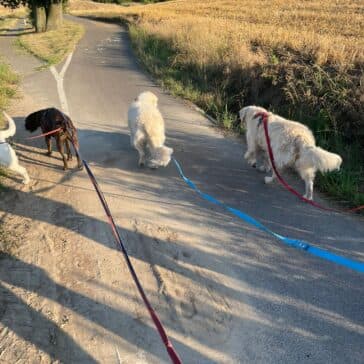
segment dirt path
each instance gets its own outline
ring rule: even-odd
[[[87,33],[74,54],[65,76],[64,85],[70,113],[79,128],[81,152],[90,163],[104,191],[144,287],[185,363],[252,363],[303,362],[360,363],[363,356],[364,318],[360,304],[364,291],[360,275],[285,247],[200,200],[181,182],[173,166],[156,171],[137,168],[135,151],[130,150],[126,119],[127,105],[143,89],[151,89],[160,96],[162,111],[166,117],[169,143],[185,167],[187,174],[209,193],[259,218],[280,233],[292,235],[357,259],[364,258],[364,220],[352,216],[321,213],[303,206],[277,186],[268,187],[260,183],[262,176],[242,163],[241,140],[226,138],[202,117],[181,102],[163,93],[141,71],[132,55],[125,31],[117,26],[83,20]],[[5,180],[10,189],[0,194],[1,221],[8,234],[4,246],[10,250],[0,261],[0,363],[165,363],[168,358],[132,283],[122,257],[116,250],[102,211],[85,173],[74,169],[64,173],[57,153],[51,158],[46,157],[43,141],[24,142],[23,117],[35,109],[52,105],[61,107],[55,81],[50,71],[34,72],[37,62],[29,56],[16,54],[8,37],[0,40],[0,50],[24,77],[22,85],[24,97],[11,110],[19,126],[16,141],[18,155],[30,172],[33,184],[24,188],[11,179]]]

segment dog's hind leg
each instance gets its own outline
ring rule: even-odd
[[[140,166],[144,166],[146,161],[146,159],[145,155],[146,155],[145,151],[146,141],[143,133],[137,131],[134,138],[134,147],[135,147],[139,154],[139,160],[138,165]]]
[[[298,158],[295,163],[295,169],[298,173],[305,183],[305,193],[303,197],[309,200],[313,200],[313,186],[316,173],[315,167],[314,169],[311,165],[307,165],[305,158]]]
[[[305,180],[305,193],[304,197],[309,200],[313,200],[313,180],[309,179]]]
[[[52,152],[51,140],[51,136],[46,136],[45,139],[47,147],[47,155],[50,156],[51,156]]]
[[[19,161],[17,156],[14,150],[10,147],[9,148],[9,154],[10,152],[9,159],[10,164],[5,164],[6,167],[10,170],[16,173],[21,175],[23,178],[23,184],[28,184],[30,180],[29,176],[26,169],[19,164]]]
[[[70,156],[71,156],[69,160],[72,159],[72,156],[69,143],[71,143],[73,147],[77,159],[78,165],[77,163],[77,168],[81,169],[83,168],[83,164],[79,153],[79,144],[77,136],[75,132],[72,136],[70,135],[67,136],[67,141],[66,139],[69,155]]]
[[[67,159],[68,161],[72,160],[72,153],[70,147],[70,143],[68,139],[66,139],[65,142],[67,154]]]
[[[29,176],[26,169],[20,165],[19,165],[18,161],[15,161],[9,168],[9,169],[19,174],[23,177],[23,184],[28,184],[30,180]]]
[[[60,137],[57,137],[57,146],[58,150],[62,157],[64,165],[63,170],[67,170],[68,168],[67,159],[64,153],[63,140],[62,141]]]
[[[303,197],[309,200],[313,200],[313,183],[315,176],[315,172],[312,168],[308,168],[310,169],[298,170],[299,174],[304,181],[305,183],[305,193]]]

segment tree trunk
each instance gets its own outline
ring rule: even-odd
[[[47,21],[47,31],[51,30],[55,30],[61,27],[62,26],[63,18],[63,10],[62,1],[54,0],[53,0],[50,5],[49,7]]]
[[[34,5],[33,12],[36,31],[38,33],[45,32],[46,30],[46,10],[44,6],[42,6]]]

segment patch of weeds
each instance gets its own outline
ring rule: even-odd
[[[0,109],[4,109],[8,106],[10,99],[16,95],[17,87],[18,81],[19,83],[19,78],[17,74],[12,71],[9,65],[5,63],[0,61]],[[0,128],[3,128],[5,125],[3,121],[3,117],[4,116],[0,115]]]

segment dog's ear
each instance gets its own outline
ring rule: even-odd
[[[38,112],[34,112],[27,116],[25,120],[25,127],[27,131],[34,132],[39,126],[40,128],[40,115],[41,115],[40,111],[36,111]]]

